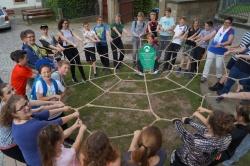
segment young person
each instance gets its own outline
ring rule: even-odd
[[[50,121],[48,121],[49,116],[57,113],[63,111],[68,111],[70,107],[64,107],[57,109],[52,109],[44,111],[37,113],[33,113],[29,106],[29,102],[21,96],[13,95],[9,99],[1,112],[2,116],[2,120],[1,122],[3,126],[10,127],[11,125],[12,130],[12,134],[15,142],[21,150],[27,164],[31,166],[41,166],[42,164],[40,158],[38,147],[37,139],[41,129],[46,126],[50,124],[58,124],[60,125],[65,123],[72,119],[80,117],[78,111],[67,116]]]
[[[164,56],[165,58],[166,51],[166,47],[167,49],[172,38],[172,34],[174,29],[175,23],[174,19],[175,18],[171,17],[171,8],[167,7],[165,11],[165,15],[162,17],[160,19],[158,26],[157,31],[160,31],[160,49],[159,53],[160,57],[163,51],[164,53],[163,57]]]
[[[64,78],[67,74],[70,68],[70,63],[68,61],[64,60],[61,60],[57,62],[57,66],[58,65],[56,72],[55,70],[51,75],[51,78],[58,81],[65,87],[65,83]]]
[[[63,53],[67,58],[70,62],[71,66],[70,67],[72,77],[72,81],[75,83],[79,82],[78,81],[76,77],[75,68],[76,64],[77,65],[82,78],[82,82],[85,82],[86,80],[86,79],[83,67],[81,63],[79,52],[77,48],[76,39],[80,41],[82,41],[81,38],[76,35],[69,27],[69,21],[66,19],[62,19],[58,22],[58,26],[59,34],[58,32],[59,39],[58,39],[60,44],[64,47],[65,51],[64,49]]]
[[[58,125],[49,125],[43,128],[40,132],[38,138],[38,143],[41,155],[41,159],[44,166],[79,166],[79,161],[78,161],[76,153],[79,151],[84,132],[85,132],[86,128],[86,127],[82,122],[82,121],[78,119],[72,126],[65,130],[61,130],[63,129]],[[73,147],[69,148],[64,147],[63,143],[65,138],[69,137],[78,127],[79,131],[75,141],[72,146]]]
[[[90,27],[89,23],[85,22],[83,25],[83,33],[84,45],[84,49],[86,60],[86,61],[92,65],[93,69],[94,76],[97,76],[96,65],[96,57],[95,52],[96,54],[95,44],[100,41],[98,37],[93,30],[90,29]]]
[[[51,76],[51,66],[47,65],[49,64],[43,64],[39,69],[39,73],[40,75],[34,83],[33,87],[35,88],[35,93],[32,92],[32,99],[35,100],[46,100],[44,101],[51,100],[60,100],[63,95],[64,90],[65,92],[65,87],[62,85],[60,81],[52,79]]]
[[[44,24],[43,23],[40,27],[41,33],[40,39],[39,40],[41,43],[43,47],[47,48],[46,50],[48,55],[52,56],[57,61],[59,61],[61,58],[61,51],[62,53],[65,49],[60,45],[56,39],[55,35],[49,33],[49,29],[48,25]]]
[[[132,37],[133,53],[133,62],[135,66],[136,66],[138,59],[138,50],[141,46],[141,36],[142,38],[145,33],[145,29],[146,31],[147,26],[146,22],[144,20],[144,16],[143,12],[138,12],[137,16],[137,20],[133,21],[132,24],[131,29]]]
[[[184,72],[188,72],[190,67],[190,56],[193,51],[193,49],[196,45],[196,44],[193,40],[194,38],[198,36],[201,31],[200,25],[199,25],[200,23],[198,19],[194,19],[192,25],[184,35],[184,37],[186,40],[184,45],[183,52],[181,59],[180,65],[178,69],[176,70],[179,71],[179,72],[183,70]]]
[[[119,69],[123,60],[125,52],[124,49],[123,43],[121,37],[123,33],[123,32],[128,35],[129,34],[127,30],[124,27],[124,26],[121,21],[121,17],[120,14],[117,14],[115,17],[115,22],[110,26],[111,32],[111,37],[113,40],[111,42],[111,47],[113,55],[113,63],[115,68],[118,69]],[[119,52],[119,56],[118,58],[118,54]]]
[[[204,29],[202,30],[201,31],[198,36],[197,36],[192,39],[197,45],[193,50],[191,53],[191,62],[190,67],[191,77],[193,77],[194,73],[197,72],[199,67],[200,61],[202,58],[206,50],[210,40],[212,38],[210,34],[213,33],[214,29],[213,28],[213,22],[211,21],[207,21],[204,26]]]
[[[247,105],[239,105],[236,107],[236,111],[235,118],[236,122],[234,122],[234,127],[232,131],[231,132],[232,140],[229,146],[225,151],[221,152],[221,155],[219,159],[211,163],[210,166],[212,166],[222,162],[226,160],[228,160],[233,156],[236,149],[240,144],[245,137],[249,134],[250,130],[249,123],[250,122],[249,115],[250,114],[249,109],[250,107]]]
[[[194,122],[191,118],[183,118],[182,120],[178,119],[174,119],[173,122],[178,133],[181,137],[183,141],[183,145],[177,149],[172,152],[171,158],[171,162],[170,162],[172,166],[194,166],[199,165],[206,166],[210,164],[217,156],[221,152],[227,149],[232,139],[231,135],[229,134],[233,128],[233,123],[234,119],[232,115],[225,113],[221,111],[215,111],[213,112],[204,108],[200,107],[193,115],[199,119],[204,125],[199,124]],[[191,133],[191,132],[184,128],[184,124],[188,124],[196,130],[195,133]],[[202,115],[201,112],[206,112],[210,115],[207,118]]]
[[[146,34],[147,33],[153,33],[156,38],[157,36],[157,32],[158,22],[156,17],[156,13],[155,12],[151,12],[150,15],[150,20],[147,24]]]
[[[11,86],[15,89],[15,93],[19,95],[26,96],[26,86],[29,79],[33,78],[37,75],[37,71],[34,70],[27,66],[28,60],[26,52],[22,50],[16,50],[10,54],[11,59],[16,62],[16,63],[13,69],[12,68],[11,79]]]
[[[179,24],[176,27],[175,26],[173,39],[169,46],[167,50],[167,53],[164,58],[165,63],[164,66],[163,70],[171,70],[176,61],[177,53],[180,49],[184,38],[183,38],[185,33],[187,30],[187,26],[185,24],[185,17],[181,17],[179,20]]]
[[[202,75],[201,80],[202,83],[206,82],[212,63],[214,60],[215,58],[216,66],[216,75],[217,79],[220,79],[222,77],[224,57],[224,53],[228,50],[224,47],[231,45],[234,39],[234,30],[232,27],[233,18],[229,17],[224,20],[224,23],[217,32],[212,33],[211,36],[215,36],[214,37],[208,48],[207,57],[206,61]]]
[[[106,134],[100,131],[96,131],[92,133],[92,134],[88,136],[83,145],[83,149],[80,153],[79,159],[80,157],[81,166],[97,165],[98,166],[120,166],[121,164],[120,154],[119,154],[118,150],[114,148],[111,144],[109,139]]]
[[[158,42],[153,33],[148,33],[147,36],[147,43],[151,45],[155,50],[156,52],[156,56],[155,61],[154,70],[153,74],[157,74],[159,72],[158,67],[159,69],[159,62],[160,56],[158,50]],[[138,74],[142,76],[143,68],[141,64],[140,60],[138,60],[138,66],[137,64],[139,72]]]
[[[21,151],[14,141],[12,134],[11,127],[9,126],[7,127],[2,125],[0,120],[0,147],[1,152],[7,156],[19,161],[25,163],[25,161]],[[14,93],[12,90],[11,86],[6,83],[0,83],[0,101],[1,99],[0,108],[0,118],[1,116],[1,112],[3,107],[8,100]],[[1,118],[0,119],[1,120],[2,120]]]
[[[100,56],[101,61],[103,65],[105,68],[102,70],[107,71],[111,71],[107,68],[110,66],[109,61],[108,49],[107,40],[109,40],[111,41],[109,32],[110,30],[108,25],[104,23],[103,24],[103,19],[100,15],[98,18],[97,16],[97,23],[94,27],[93,29],[100,40],[100,42],[96,43],[96,45],[97,51]]]
[[[147,127],[142,130],[138,130],[134,132],[134,136],[129,149],[128,152],[125,153],[124,158],[125,163],[123,164],[126,166],[140,166],[138,165],[147,166],[163,166],[166,158],[166,152],[161,148],[162,144],[162,134],[159,128],[154,126],[151,126]]]

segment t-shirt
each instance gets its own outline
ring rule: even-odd
[[[131,31],[133,36],[138,37],[139,37],[139,35],[145,34],[145,29],[146,31],[147,26],[146,22],[142,21],[134,21],[132,22]]]
[[[158,24],[158,21],[150,21],[149,20],[148,25],[150,28],[150,29],[156,38],[157,35],[157,32],[156,32]],[[148,28],[146,30],[147,33],[149,33]]]
[[[53,85],[52,81],[50,85],[46,83],[47,87],[47,92],[46,96],[48,97],[49,96],[56,95],[56,90],[54,84]],[[43,88],[42,83],[39,79],[36,83],[35,89],[37,94],[38,93],[43,94]],[[60,92],[64,92],[65,91],[65,87],[62,85],[60,81],[56,80],[55,80],[58,86],[58,88]]]
[[[20,95],[25,96],[26,92],[26,87],[28,79],[32,78],[32,69],[26,66],[22,66],[18,64],[16,64],[13,69],[12,71],[11,78],[11,86],[15,89],[16,93],[16,94]]]
[[[100,44],[104,46],[107,46],[107,39],[106,32],[109,31],[109,26],[106,24],[102,24],[98,25],[98,23],[93,29],[96,34],[101,41]]]
[[[215,54],[220,55],[224,55],[224,54],[227,50],[226,48],[222,47],[216,47],[217,43],[218,44],[213,38],[212,43],[211,41],[209,48],[208,46],[208,51],[209,51]],[[221,41],[221,43],[228,41],[230,35],[234,35],[235,33],[233,28],[230,29],[226,32],[228,33],[226,33]],[[218,32],[216,33],[219,33],[219,31],[217,30]]]
[[[248,133],[249,132],[249,128],[250,127],[239,124],[236,124],[234,129],[232,130],[231,135],[232,136],[232,140],[228,148],[224,153],[226,153],[230,156],[232,156],[234,153],[236,149],[244,138]]]
[[[201,30],[200,34],[199,34],[201,38],[202,38],[208,35],[214,31],[214,29],[208,30],[205,29]],[[198,43],[199,47],[201,47],[206,49],[209,43],[209,40],[205,41],[200,41],[202,42]]]
[[[194,34],[198,34],[197,35],[201,32],[201,29],[199,28],[195,30],[196,29],[190,28],[189,28],[187,36],[187,38],[193,36]],[[186,40],[186,44],[192,46],[196,46],[196,43],[195,42],[190,40]]]
[[[173,43],[181,45],[183,41],[184,40],[176,36],[180,36],[186,32],[187,28],[187,26],[185,25],[177,25],[174,30],[174,34],[172,42]]]
[[[160,159],[156,166],[163,166],[166,159],[167,155],[165,150],[161,148],[159,151],[158,150],[156,154]],[[136,164],[131,163],[131,151],[129,151],[125,153],[123,159],[124,159],[124,163],[121,165],[128,166],[136,166]]]
[[[76,152],[74,148],[65,148],[62,144],[61,149],[61,154],[60,156],[56,158],[55,166],[77,166],[79,165],[78,161],[76,157]]]
[[[84,41],[85,45],[84,43],[84,48],[95,47],[95,42],[94,42],[89,38],[95,39],[95,32],[93,30],[87,31],[88,30],[83,30],[83,35]]]
[[[51,75],[51,78],[60,82],[61,82],[61,83],[64,87],[65,84],[63,76],[60,75],[58,71],[54,71]]]
[[[113,23],[113,25],[112,23],[110,27],[111,31],[111,37],[113,38],[117,38],[118,36],[118,35],[113,29],[115,26],[116,28],[120,34],[122,34],[124,27],[125,26],[121,23]]]
[[[168,29],[175,25],[175,22],[173,17],[169,17],[163,16],[165,17],[161,17],[159,23],[162,27],[163,29],[165,29],[160,31],[160,35],[165,36],[171,36],[173,35],[166,30]]]
[[[22,124],[18,124],[12,123],[12,134],[15,142],[19,147],[22,152],[23,155],[27,165],[32,166],[40,166],[42,165],[39,153],[38,144],[38,136],[42,128],[48,125],[53,124],[62,125],[62,119],[60,118],[51,121],[47,121],[49,117],[49,111],[44,111],[37,113],[33,114],[33,118],[27,121],[26,123]]]

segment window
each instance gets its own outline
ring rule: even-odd
[[[27,0],[14,0],[14,2],[25,2]]]

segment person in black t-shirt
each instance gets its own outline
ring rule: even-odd
[[[238,105],[236,109],[236,114],[235,118],[236,122],[234,123],[235,127],[234,128],[231,132],[232,140],[227,150],[223,151],[220,156],[219,160],[215,160],[214,162],[209,165],[212,166],[213,166],[226,160],[229,160],[233,155],[236,149],[240,144],[247,134],[249,134],[250,130],[249,123],[250,122],[249,115],[249,105]]]

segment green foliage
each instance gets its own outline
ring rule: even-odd
[[[138,12],[143,12],[145,16],[147,16],[151,10],[152,10],[154,6],[154,1],[156,0],[134,0],[133,4],[134,8],[134,15],[136,16]]]
[[[53,8],[52,9],[57,15],[57,9],[60,8],[62,9],[63,15],[66,18],[75,18],[92,15],[96,14],[96,11],[98,11],[97,4],[98,4],[97,0],[43,0],[43,3],[45,7]]]

